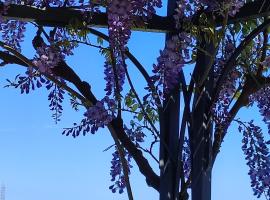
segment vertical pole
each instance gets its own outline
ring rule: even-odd
[[[211,176],[212,166],[208,166],[211,162],[212,148],[212,126],[206,123],[208,119],[207,119],[209,104],[211,101],[211,92],[213,88],[213,70],[212,65],[207,79],[202,86],[196,86],[196,91],[194,95],[193,107],[192,112],[192,122],[193,122],[191,143],[192,165],[191,175],[192,179],[191,188],[192,192],[192,200],[211,200]],[[198,51],[195,69],[194,70],[194,77],[195,83],[198,83],[200,76],[207,70],[206,67],[210,65],[211,58],[200,51]],[[212,42],[208,43],[202,40],[200,47],[212,55],[215,53],[214,46]]]
[[[174,200],[177,198],[177,194],[174,193],[179,190],[176,190],[175,185],[176,187],[175,179],[176,175],[178,152],[179,122],[180,106],[180,102],[179,83],[170,94],[166,95],[163,104],[163,111],[160,117],[160,136],[162,141],[160,143],[160,200]],[[173,14],[176,6],[176,0],[168,0],[167,11],[168,16]],[[166,34],[166,41],[170,40],[173,34]]]

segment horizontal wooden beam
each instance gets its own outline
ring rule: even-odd
[[[54,8],[40,9],[33,7],[22,5],[16,5],[12,4],[8,10],[6,15],[3,17],[6,19],[16,19],[18,20],[36,22],[41,25],[55,27],[55,26],[62,27],[69,25],[72,21],[76,20],[80,20],[84,17],[81,11],[73,9],[67,8]],[[134,16],[134,21],[132,29],[141,31],[154,32],[166,32],[174,30],[174,20],[168,17],[164,17],[156,15],[153,15],[151,19],[148,19],[144,24],[142,17],[138,16]],[[108,26],[107,21],[107,13],[93,13],[91,20],[87,23],[89,27],[103,27],[103,28]]]
[[[59,27],[63,27],[67,26],[71,22],[77,19],[79,20],[83,19],[83,13],[79,10],[67,8],[54,8],[40,9],[24,5],[16,5],[12,4],[8,10],[6,15],[3,17],[6,19],[15,19],[19,20],[36,22],[42,25],[47,26],[53,27],[57,26]],[[151,19],[147,19],[147,21],[143,21],[142,17],[138,16],[134,16],[134,21],[132,29],[135,30],[149,32],[171,32],[175,30],[175,26],[173,18],[171,16],[165,17],[157,15],[153,15]],[[270,12],[269,9],[270,5],[270,1],[266,0],[259,0],[245,4],[240,10],[234,17],[230,17],[228,21],[229,24],[237,22],[241,22],[261,17],[265,17],[270,16]],[[107,28],[107,13],[94,13],[91,20],[87,23],[89,27],[100,27]],[[216,14],[216,21],[217,25],[220,25],[222,21],[222,16]]]

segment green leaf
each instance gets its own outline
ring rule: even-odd
[[[132,111],[134,112],[138,109],[139,105],[138,104],[134,104],[131,108]]]
[[[131,106],[133,102],[132,100],[128,95],[125,100],[126,105],[129,107],[131,107]]]
[[[143,118],[143,114],[141,113],[139,113],[137,117],[137,118],[140,122]]]

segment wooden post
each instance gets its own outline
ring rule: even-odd
[[[160,138],[161,142],[160,143],[160,200],[174,200],[177,198],[176,187],[175,179],[176,175],[177,164],[177,159],[179,154],[178,149],[179,126],[180,104],[180,100],[179,83],[170,94],[166,95],[164,102],[163,111],[161,114],[160,123]],[[176,6],[176,0],[168,0],[167,15],[169,16],[173,14]],[[166,34],[166,41],[170,40],[172,36],[171,34]]]
[[[213,70],[210,57],[202,52],[198,51],[195,69],[194,73],[194,77],[196,88],[194,97],[192,113],[192,121],[193,123],[191,129],[192,130],[191,137],[192,171],[191,169],[192,184],[191,182],[192,200],[211,200],[211,176],[212,168],[211,164],[212,148],[212,125],[207,123],[208,119],[207,118],[209,110],[208,110],[211,99],[211,94],[213,87]],[[212,42],[208,43],[204,41],[199,46],[212,55],[215,53],[214,46]],[[208,77],[205,81],[203,85],[199,86],[198,83],[202,75],[207,71],[207,66],[211,68]]]

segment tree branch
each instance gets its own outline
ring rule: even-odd
[[[139,168],[140,172],[146,177],[146,182],[152,187],[158,191],[159,189],[159,176],[155,174],[148,161],[143,155],[141,151],[135,146],[126,134],[123,128],[123,121],[120,119],[114,119],[108,126],[109,131],[110,130],[111,134],[115,134],[122,144],[128,151],[131,154]],[[91,91],[90,85],[86,82],[81,80],[77,74],[63,61],[54,69],[53,73],[57,76],[59,76],[64,79],[74,84],[75,87],[79,90],[82,96],[76,92],[76,96],[81,97],[79,98],[83,103],[85,98],[92,104],[94,104],[98,101]],[[32,64],[29,60],[24,57],[27,61],[24,61],[16,56],[10,55],[4,52],[0,52],[0,58],[6,61],[11,61],[12,63],[20,65],[23,61],[24,64],[21,66],[32,66]],[[1,47],[5,44],[1,43]],[[11,52],[16,54],[16,51]],[[6,50],[12,50],[11,48]],[[75,93],[71,91],[67,91],[73,93]],[[56,79],[52,81],[57,81]]]
[[[262,76],[258,77],[252,77],[252,75],[247,75],[246,78],[245,85],[244,83],[243,89],[239,97],[236,101],[235,103],[232,107],[229,112],[227,121],[228,125],[232,122],[240,109],[245,106],[248,105],[249,101],[249,97],[250,95],[255,93],[262,88],[268,86],[270,83],[270,79],[268,76],[267,78]],[[218,129],[216,133],[215,134],[215,139],[213,143],[213,156],[212,165],[213,165],[218,154],[221,146],[221,144],[224,139],[226,135],[228,126],[226,128],[222,127],[222,131]]]
[[[217,99],[220,91],[221,91],[223,83],[224,83],[228,74],[232,69],[233,68],[237,58],[252,40],[259,34],[267,28],[270,24],[270,19],[268,19],[252,31],[240,44],[235,50],[234,52],[226,63],[216,84],[213,92],[212,105]]]

